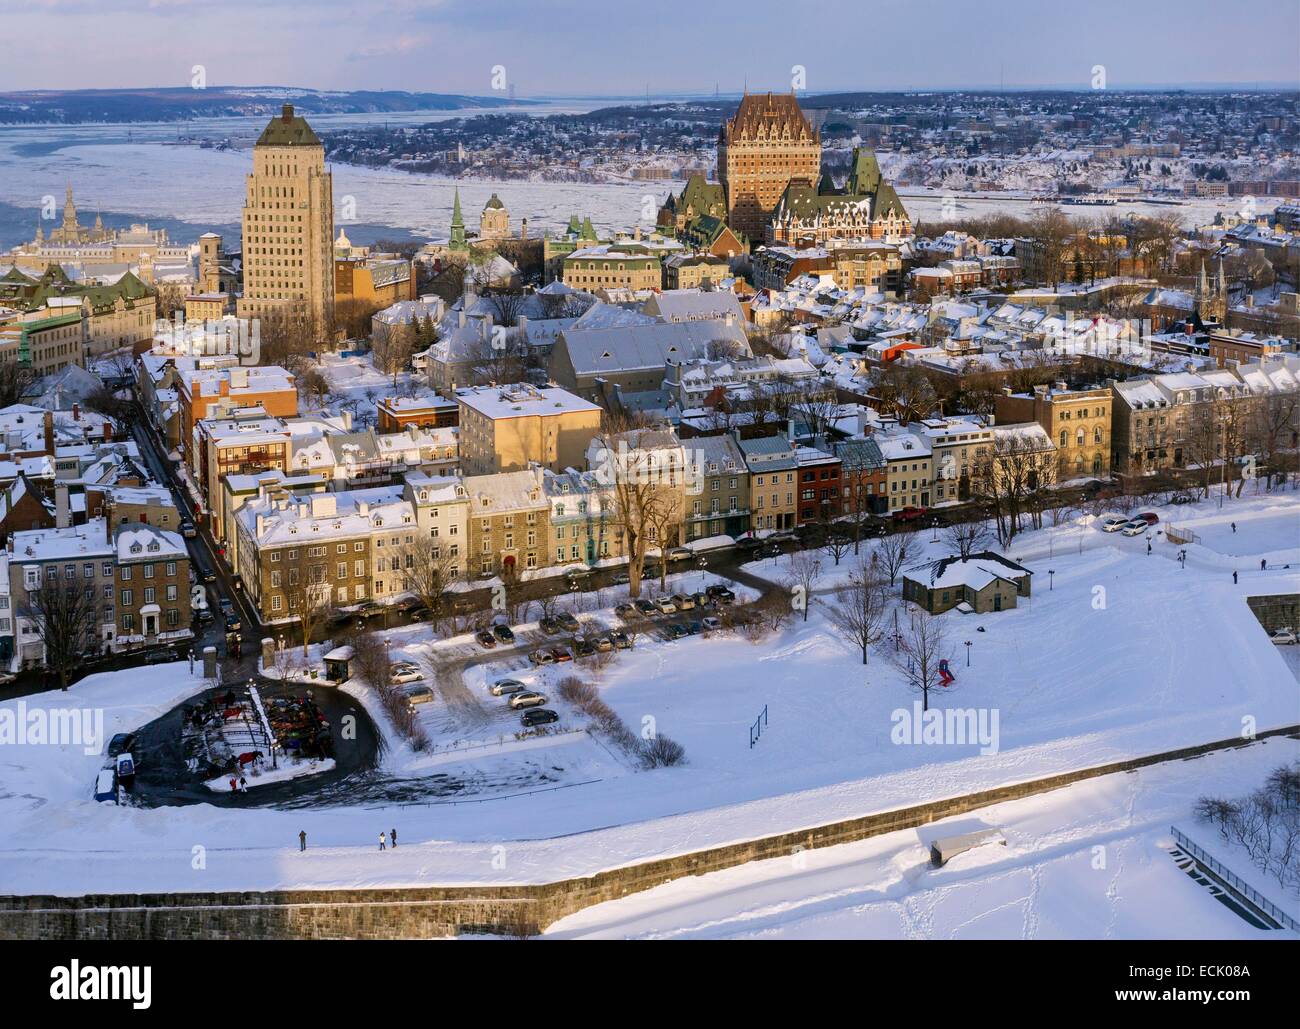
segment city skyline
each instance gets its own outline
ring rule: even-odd
[[[518,96],[575,96],[696,95],[789,89],[796,64],[805,69],[804,92],[985,88],[1090,88],[1096,65],[1104,67],[1109,87],[1296,86],[1294,41],[1300,29],[1300,7],[1280,0],[1249,0],[1230,9],[1207,2],[1151,4],[1139,9],[1105,0],[1081,16],[1012,0],[994,14],[946,1],[889,8],[886,20],[859,6],[831,3],[808,21],[767,0],[752,5],[755,16],[738,21],[721,11],[693,11],[692,32],[684,38],[674,21],[638,20],[638,14],[577,0],[544,10],[514,10],[502,2],[418,4],[412,0],[378,0],[362,13],[338,0],[260,6],[237,0],[211,11],[183,0],[47,0],[33,9],[12,13],[7,22],[28,43],[0,73],[4,90],[154,88],[191,84],[194,66],[202,66],[207,84],[270,84],[325,89],[393,89],[487,95],[513,87]],[[819,29],[828,15],[888,29],[888,46],[868,48],[869,61],[861,60],[862,33],[823,34]],[[50,18],[76,17],[82,30],[74,35],[48,31]],[[142,16],[132,33],[113,33],[111,26],[132,15]],[[1249,33],[1249,48],[1223,45]],[[306,5],[311,8],[311,25],[302,24]],[[115,38],[114,48],[98,45],[103,38]],[[577,50],[582,61],[564,59]]]

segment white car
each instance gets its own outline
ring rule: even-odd
[[[548,699],[542,694],[531,691],[524,691],[510,696],[508,700],[509,707],[515,710],[544,705]]]
[[[1103,516],[1100,522],[1100,527],[1103,532],[1111,533],[1119,531],[1129,524],[1129,520],[1123,516],[1115,515]]]
[[[498,680],[489,687],[489,691],[492,695],[497,697],[525,692],[527,688],[524,683],[512,678],[504,678]]]
[[[390,672],[391,683],[401,685],[423,680],[423,676],[418,667],[408,663],[399,663],[391,665]]]
[[[1146,521],[1142,520],[1135,520],[1125,523],[1121,530],[1122,534],[1129,537],[1139,536],[1147,532],[1150,527]]]
[[[659,612],[665,614],[672,614],[677,612],[677,607],[668,597],[660,597],[652,602]]]
[[[1273,643],[1277,645],[1293,645],[1297,643],[1297,635],[1290,627],[1283,627],[1274,632],[1271,637]]]

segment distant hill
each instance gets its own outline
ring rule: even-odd
[[[174,88],[0,92],[0,124],[55,123],[123,123],[180,121],[205,117],[273,116],[284,103],[291,103],[306,115],[331,113],[348,114],[497,107],[509,105],[525,106],[531,101],[511,100],[504,97],[396,91],[320,91],[289,87],[253,87],[215,86],[202,89]]]

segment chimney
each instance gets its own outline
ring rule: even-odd
[[[464,307],[463,305],[458,314],[458,327],[462,328],[466,325],[467,317]]]
[[[56,486],[55,492],[56,508],[56,528],[66,528],[71,526],[72,522],[70,504],[69,487],[65,484],[61,483]]]
[[[50,455],[54,454],[55,448],[54,437],[53,414],[51,411],[45,411],[43,418],[43,424],[45,449]]]
[[[72,406],[72,412],[74,421],[80,421],[80,411],[79,406],[76,402]]]
[[[292,104],[284,104],[282,108],[282,113],[281,117],[283,122],[288,123],[292,122],[294,115],[294,108]]]

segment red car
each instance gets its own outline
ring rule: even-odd
[[[551,650],[551,654],[556,662],[559,663],[573,660],[573,656],[567,648],[561,647],[556,647]]]
[[[914,521],[924,516],[926,512],[926,508],[914,507],[908,506],[897,511],[892,515],[896,520],[906,522]]]
[[[1159,519],[1158,515],[1153,512],[1145,512],[1137,514],[1136,518],[1147,522],[1148,525],[1154,525],[1158,523]]]

